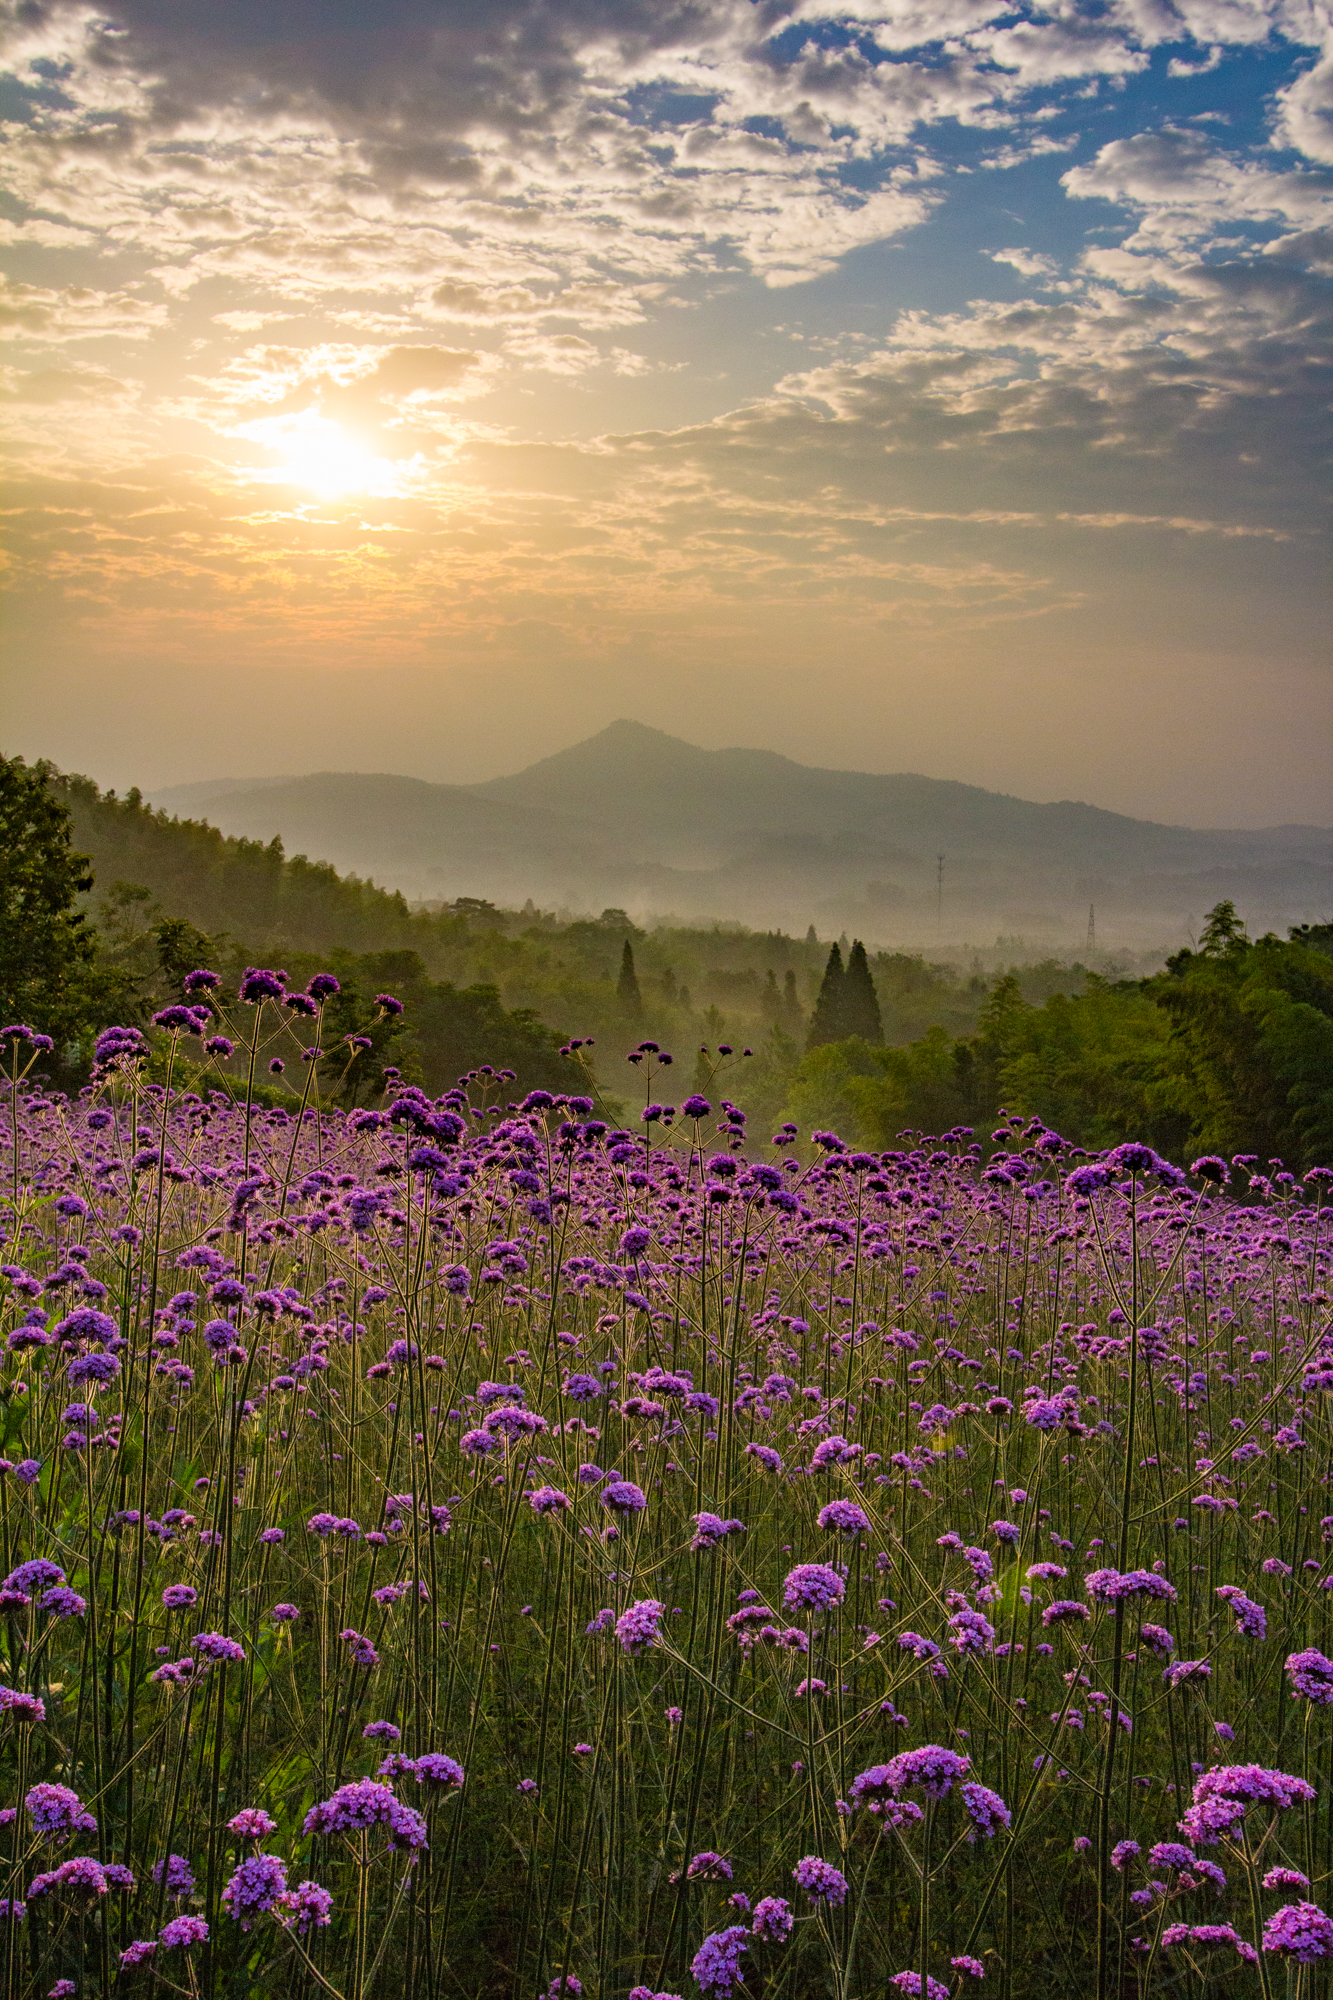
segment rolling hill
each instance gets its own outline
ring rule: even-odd
[[[1090,903],[1105,934],[1127,943],[1175,942],[1221,897],[1233,897],[1255,931],[1326,918],[1333,899],[1333,829],[1294,826],[1242,831],[1192,829],[1139,820],[1074,801],[1041,804],[942,779],[817,769],[758,749],[707,751],[635,722],[622,721],[513,775],[471,785],[442,785],[390,774],[326,773],[260,780],[229,779],[158,790],[153,803],[251,838],[270,839],[419,898],[448,901],[460,895],[585,910],[618,904],[630,910],[775,924],[855,927],[879,940],[987,938],[998,931],[1066,947],[1084,936]],[[942,913],[937,862],[944,855]]]

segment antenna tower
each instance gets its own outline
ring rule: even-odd
[[[1095,905],[1090,904],[1088,918],[1086,948],[1090,953],[1096,951]]]
[[[937,858],[937,934],[942,933],[943,887],[943,881],[945,858],[944,853],[938,853]]]

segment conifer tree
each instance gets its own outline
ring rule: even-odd
[[[642,1013],[642,1000],[636,973],[632,948],[627,938],[623,946],[621,965],[617,986],[617,998],[622,1011],[636,1020]]]
[[[855,1036],[870,1044],[881,1045],[884,1039],[880,1010],[864,944],[859,940],[854,940],[843,980],[841,1017],[842,1021],[842,1038]]]
[[[846,1031],[843,1025],[844,986],[846,977],[840,948],[835,941],[831,949],[807,1037],[807,1049],[813,1049],[845,1038]]]

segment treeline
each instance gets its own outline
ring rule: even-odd
[[[1174,954],[1160,973],[1140,981],[1109,982],[1090,976],[1081,994],[1057,994],[1034,1006],[1011,975],[994,983],[974,1034],[955,1037],[939,1026],[904,1047],[888,1048],[856,1036],[818,1046],[766,1077],[767,1095],[806,1129],[820,1122],[868,1145],[886,1145],[905,1129],[936,1133],[961,1122],[982,1129],[1004,1108],[1039,1117],[1068,1137],[1095,1148],[1139,1137],[1177,1160],[1205,1153],[1255,1155],[1264,1166],[1276,1158],[1294,1170],[1333,1163],[1333,925],[1299,927],[1286,941],[1270,934],[1252,941],[1230,901],[1212,910],[1197,947]]]
[[[890,1145],[899,1132],[988,1127],[1002,1108],[1037,1116],[1089,1147],[1139,1136],[1176,1159],[1207,1151],[1281,1157],[1293,1168],[1333,1161],[1333,926],[1251,940],[1230,902],[1214,909],[1198,944],[1146,979],[1115,978],[1049,959],[987,975],[905,954],[733,925],[640,927],[614,908],[593,919],[500,909],[473,897],[429,910],[271,844],[231,838],[72,776],[0,759],[0,1010],[52,1032],[74,1077],[97,1028],[112,1020],[141,1021],[178,991],[185,972],[202,961],[232,979],[248,963],[280,964],[295,982],[330,966],[343,984],[329,1028],[371,1044],[338,1073],[344,1095],[370,1094],[387,1063],[437,1089],[482,1063],[515,1072],[515,1089],[569,1087],[566,1036],[593,1037],[599,1074],[611,1093],[626,1089],[625,1053],[647,1037],[677,1051],[681,1092],[727,1093],[762,1139],[789,1117],[805,1132],[826,1125],[863,1144]],[[384,1017],[374,999],[387,989],[406,1002],[402,1017]]]

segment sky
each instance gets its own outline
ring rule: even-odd
[[[323,769],[374,769],[458,782],[513,770],[627,715],[707,746],[758,745],[819,765],[926,774],[1202,826],[1330,821],[1329,395],[1333,211],[1333,13],[1298,0],[604,0],[111,0],[108,5],[6,4],[3,195],[7,579],[0,741],[122,787]]]

